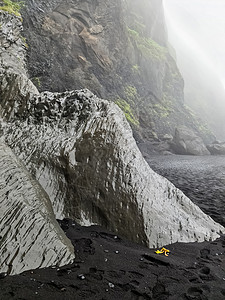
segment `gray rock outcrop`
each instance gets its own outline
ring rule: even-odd
[[[56,221],[49,198],[38,182],[29,174],[24,165],[1,140],[0,145],[0,210],[1,214],[0,221],[0,272],[6,272],[9,274],[19,273],[29,269],[45,267],[53,265],[64,265],[72,262],[74,255],[74,250],[70,241],[68,240]],[[0,113],[5,119],[10,120],[17,114],[22,114],[22,109],[25,104],[27,99],[38,92],[34,85],[28,80],[24,61],[25,51],[20,33],[22,27],[20,19],[5,12],[0,12],[0,43],[1,47],[0,54],[0,102],[1,108]],[[2,128],[4,122],[1,118],[1,136],[3,133]],[[17,109],[15,106],[15,101],[17,104]]]
[[[207,148],[212,155],[225,155],[225,142],[223,142],[215,141],[214,143],[207,145]]]
[[[180,126],[176,128],[174,137],[172,143],[172,147],[175,152],[175,153],[179,154],[188,155],[209,155],[210,153],[207,149],[202,139],[198,136],[197,136],[195,132],[185,126]]]
[[[20,273],[26,270],[45,267],[53,265],[64,265],[73,261],[74,257],[74,250],[72,245],[59,226],[55,219],[50,202],[47,195],[38,183],[29,173],[21,162],[16,157],[8,147],[1,142],[0,147],[0,209],[1,213],[0,222],[0,272],[6,272],[10,274]]]
[[[122,112],[115,104],[98,98],[88,91],[89,90],[60,93],[45,92],[30,100],[27,107],[22,116],[14,117],[13,122],[8,122],[3,129],[6,141],[40,183],[51,199],[54,212],[57,218],[70,217],[82,224],[99,224],[132,240],[140,242],[152,247],[179,241],[202,241],[206,239],[215,239],[223,228],[207,216],[180,191],[173,186],[169,181],[153,172],[142,156],[133,138],[131,129]]]

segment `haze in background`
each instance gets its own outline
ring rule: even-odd
[[[164,6],[169,42],[171,45],[171,53],[175,58],[185,82],[185,88],[184,92],[185,98],[185,103],[195,111],[210,127],[219,139],[225,140],[225,0],[164,0]]]

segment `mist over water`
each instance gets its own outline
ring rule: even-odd
[[[214,132],[218,138],[225,140],[225,17],[225,0],[164,0],[164,8],[169,41],[172,48],[171,52],[177,62],[178,66],[185,81],[185,103],[193,109],[209,126]]]

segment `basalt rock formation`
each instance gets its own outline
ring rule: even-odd
[[[217,237],[217,234],[222,228],[190,201],[182,192],[178,190],[169,182],[152,171],[138,149],[132,135],[131,129],[120,109],[113,103],[98,98],[86,90],[61,93],[45,92],[28,100],[27,107],[21,116],[14,117],[13,121],[7,123],[3,129],[6,142],[25,164],[30,172],[39,181],[51,200],[54,212],[57,218],[70,217],[82,224],[99,224],[134,241],[146,244],[150,247],[180,241],[200,241]]]
[[[0,167],[0,209],[1,213],[0,222],[0,272],[5,272],[8,274],[15,274],[29,269],[54,265],[63,265],[72,262],[74,255],[74,251],[71,243],[66,237],[56,221],[49,198],[38,182],[33,178],[24,165],[15,155],[10,148],[5,145],[3,132],[4,122],[1,118]],[[18,110],[14,109],[14,112],[22,113],[22,106],[26,103],[26,98],[37,91],[33,84],[27,79],[23,56],[24,52],[23,42],[20,35],[21,27],[21,20],[5,12],[0,12],[0,43],[1,47],[0,54],[0,90],[1,116],[5,115],[13,119],[12,110],[17,100]]]
[[[26,270],[46,267],[54,265],[64,265],[73,261],[74,255],[74,250],[71,243],[65,236],[55,219],[51,204],[47,195],[38,183],[29,173],[24,166],[6,145],[0,142],[0,209],[1,213],[0,224],[0,273],[5,272],[8,274],[13,274],[20,273]]]
[[[161,0],[117,0],[113,1],[107,0],[86,1],[52,0],[47,2],[42,0],[33,1],[27,0],[24,15],[24,33],[28,41],[28,69],[32,80],[40,91],[48,90],[62,92],[66,90],[87,88],[100,97],[115,102],[124,112],[132,128],[137,141],[146,145],[150,142],[160,141],[165,134],[174,134],[175,128],[179,125],[185,125],[194,130],[197,134],[209,143],[213,140],[210,134],[206,132],[201,124],[184,105],[183,96],[183,80],[172,57],[167,48],[167,38]],[[151,143],[148,151],[152,151]]]
[[[225,155],[225,142],[215,141],[214,142],[208,145],[207,144],[207,148],[212,155]]]

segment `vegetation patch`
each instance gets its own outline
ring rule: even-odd
[[[139,32],[135,30],[128,27],[127,28],[127,29],[129,36],[136,44],[137,48],[141,51],[142,55],[146,57],[147,58],[151,58],[155,60],[165,60],[166,58],[167,50],[152,39],[147,37],[142,36]]]
[[[5,0],[1,0],[0,2],[2,5],[1,7],[0,5],[0,10],[2,10],[15,15],[21,17],[20,11],[23,6],[24,6],[24,2],[22,1],[17,1]]]
[[[132,68],[132,72],[135,74],[139,74],[140,72],[140,66],[136,64],[137,65],[133,65]]]
[[[20,37],[23,43],[23,45],[26,46],[24,47],[28,49],[29,47],[27,43],[27,41],[25,37],[21,35]]]
[[[125,115],[127,120],[128,120],[128,122],[136,126],[140,125],[139,124],[139,122],[135,117],[130,106],[130,104],[123,99],[120,98],[116,100],[115,103],[121,108]]]
[[[38,77],[33,77],[31,80],[36,87],[39,88],[41,85],[40,78]]]
[[[137,91],[135,87],[130,85],[129,86],[128,84],[124,90],[125,95],[129,102],[135,103],[135,100],[137,96]]]

